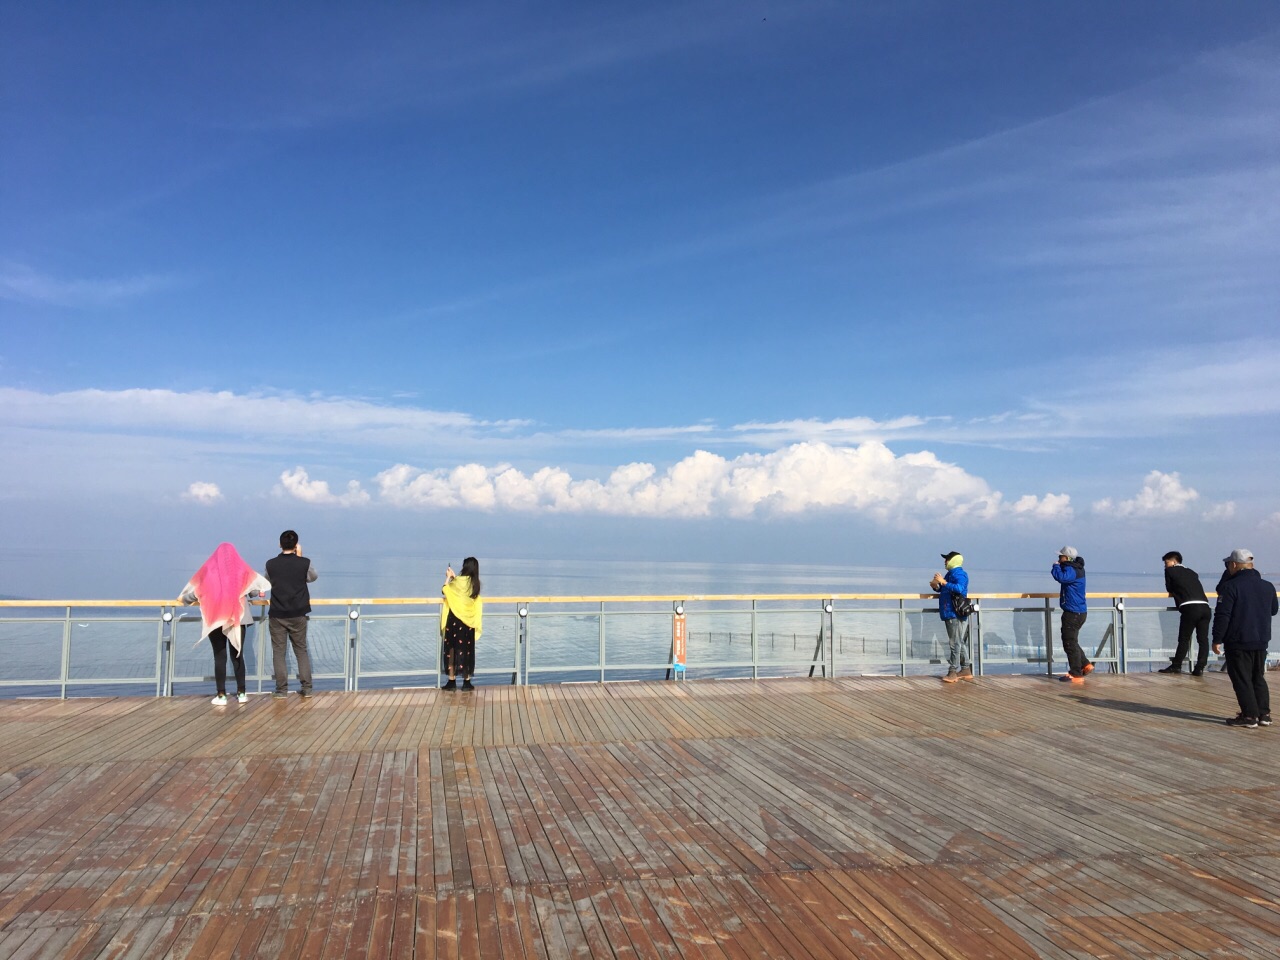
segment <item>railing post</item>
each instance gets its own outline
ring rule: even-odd
[[[164,637],[166,624],[171,623],[173,615],[167,607],[162,606],[157,628],[156,669],[156,697],[158,698],[164,695],[164,648],[165,644]]]
[[[836,658],[834,624],[834,603],[832,599],[824,600],[824,609],[826,625],[828,653],[827,658],[830,664],[830,676],[833,680],[836,675]],[[824,664],[824,675],[827,668]]]
[[[348,605],[347,624],[348,643],[351,650],[350,665],[347,680],[347,689],[353,692],[358,690],[359,677],[361,666],[362,640],[362,631],[359,605]]]
[[[900,676],[906,677],[907,653],[907,640],[905,599],[899,598],[898,634],[900,662]]]
[[[751,648],[752,670],[752,680],[758,680],[759,678],[758,622],[757,613],[757,601],[753,598],[751,602]]]
[[[1128,673],[1127,656],[1127,615],[1124,597],[1113,598],[1113,620],[1117,625],[1116,639],[1117,645],[1117,657],[1118,669],[1121,674]]]
[[[517,613],[518,618],[516,626],[513,655],[513,670],[511,683],[515,686],[520,685],[520,673],[521,655],[523,647],[527,620],[528,608],[526,603],[517,603]]]
[[[1052,677],[1054,671],[1053,664],[1053,631],[1052,598],[1046,597],[1044,601],[1045,607],[1045,654],[1047,674]]]
[[[602,600],[599,605],[599,628],[598,632],[599,640],[599,651],[598,649],[599,660],[600,682],[605,682],[605,676],[606,656],[605,647],[606,643],[605,628],[605,604]]]
[[[71,643],[71,607],[67,606],[64,623],[60,678],[60,698],[64,700],[67,698],[67,690],[69,675],[70,647]]]
[[[981,618],[981,601],[975,599],[973,603],[973,611],[971,617],[972,632],[969,639],[971,648],[970,652],[971,668],[976,676],[983,676],[983,652]]]

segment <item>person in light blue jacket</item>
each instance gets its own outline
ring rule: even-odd
[[[1094,665],[1085,655],[1079,644],[1079,633],[1087,617],[1086,584],[1084,561],[1074,547],[1064,546],[1059,551],[1058,562],[1051,567],[1051,575],[1060,585],[1061,629],[1062,646],[1068,661],[1068,672],[1059,678],[1064,682],[1083,683],[1085,676],[1094,671]]]
[[[960,618],[954,609],[953,598],[967,596],[969,581],[968,573],[963,569],[963,557],[960,553],[953,551],[942,555],[946,568],[946,574],[936,572],[929,586],[938,594],[940,616],[947,631],[949,644],[949,669],[942,682],[953,683],[960,679],[973,680],[973,674],[970,656],[970,638],[967,618]]]

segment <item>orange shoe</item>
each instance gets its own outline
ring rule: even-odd
[[[1092,662],[1088,662],[1083,668],[1083,674],[1087,676],[1093,672],[1095,668],[1095,666]]]

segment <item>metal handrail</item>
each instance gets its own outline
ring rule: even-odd
[[[925,625],[937,615],[937,595],[932,593],[677,594],[486,597],[487,624],[512,633],[511,664],[494,666],[494,645],[476,674],[509,675],[512,684],[529,683],[533,677],[591,676],[600,681],[666,670],[661,629],[623,628],[621,636],[645,644],[631,660],[606,643],[606,620],[625,624],[627,618],[668,616],[692,604],[696,618],[742,618],[742,629],[690,631],[691,648],[699,633],[708,638],[687,664],[701,675],[757,677],[795,671],[834,676],[852,671],[897,672],[904,675],[939,663],[940,637]],[[0,618],[0,624],[43,624],[61,627],[61,663],[58,675],[32,679],[33,671],[0,678],[0,688],[56,688],[64,698],[70,688],[155,685],[157,696],[173,695],[174,683],[189,684],[209,679],[175,667],[189,656],[175,646],[178,625],[199,617],[172,600],[0,600],[0,609],[27,612]],[[442,683],[434,624],[442,598],[436,597],[325,598],[311,600],[325,638],[342,642],[341,665],[314,676],[340,681],[346,691],[359,689],[362,679],[380,682],[395,678]],[[1058,592],[971,593],[977,602],[970,634],[976,673],[1041,663],[1049,673],[1054,669],[1053,619]],[[148,607],[156,611],[155,672],[132,677],[76,675],[72,669],[72,619],[114,625],[152,622],[149,617],[86,615],[78,611],[94,609],[130,611]],[[1107,625],[1095,661],[1126,673],[1130,662],[1149,663],[1168,646],[1167,626],[1152,631],[1146,616],[1171,610],[1167,593],[1087,593]],[[416,619],[425,624],[418,634],[391,633],[388,647],[364,635],[365,625],[410,623]],[[783,618],[783,638],[791,631],[794,651],[782,654],[772,643],[777,631],[760,629],[763,620]],[[587,623],[540,630],[558,617],[595,620],[595,641],[576,636]],[[258,627],[254,676],[260,690],[268,669],[262,626]],[[1129,601],[1160,600],[1161,604],[1133,604],[1133,612],[1142,614],[1134,654],[1130,649]],[[1029,613],[1043,616],[1043,625],[1026,634],[1017,627],[1016,617]],[[532,651],[550,636],[558,651],[555,657],[540,660]],[[734,633],[748,640],[751,646],[736,658],[730,648]],[[1014,631],[1003,630],[1001,616],[1015,615]],[[793,641],[801,636],[812,648],[812,655]],[[669,609],[635,609],[635,605],[670,605]],[[897,621],[882,631],[877,622],[886,617]],[[381,612],[386,607],[411,607],[417,610]],[[852,655],[844,651],[849,639],[856,643]],[[77,666],[85,648],[75,644]],[[52,649],[36,646],[39,658]],[[811,614],[822,619],[809,628]],[[984,601],[989,626],[984,630]]]

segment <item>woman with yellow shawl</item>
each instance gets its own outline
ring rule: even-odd
[[[440,624],[444,662],[449,679],[442,689],[457,690],[456,675],[461,672],[463,680],[461,690],[473,690],[471,679],[474,671],[476,639],[481,635],[483,602],[480,598],[481,585],[477,559],[468,556],[463,562],[460,573],[455,575],[451,566],[447,567],[446,580],[442,588],[443,599]]]

